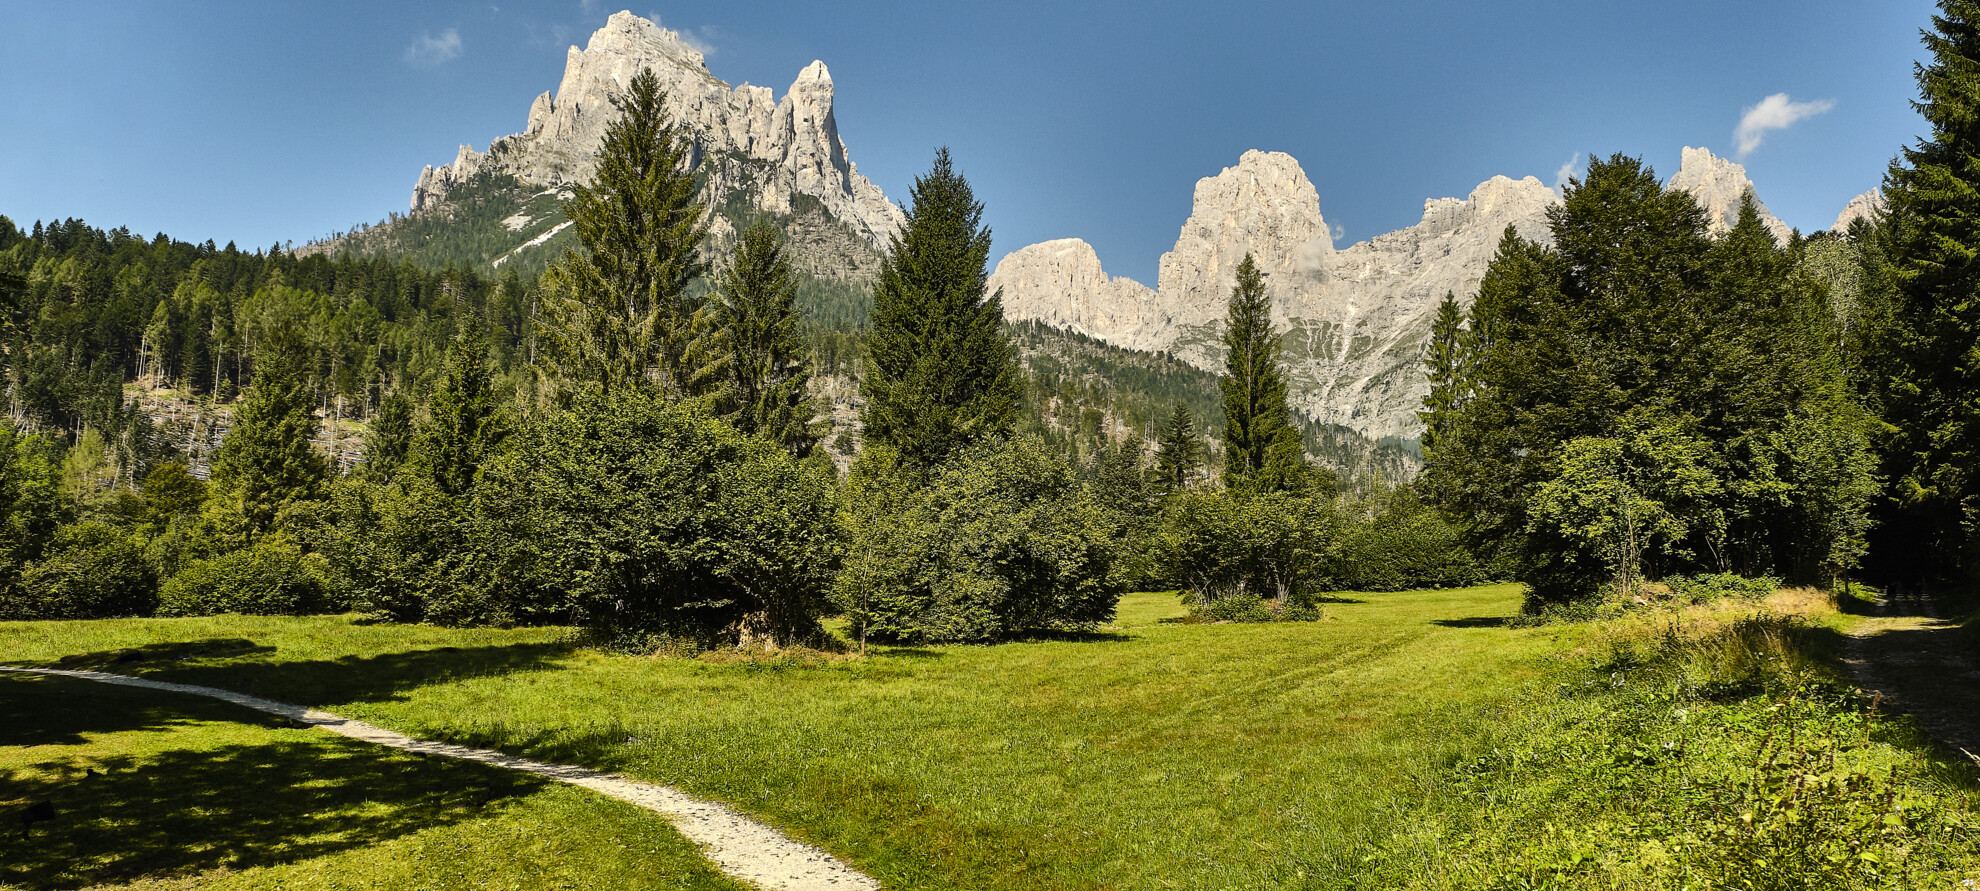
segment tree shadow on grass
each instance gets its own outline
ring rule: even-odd
[[[220,868],[242,869],[299,861],[382,842],[432,826],[474,819],[543,787],[549,781],[480,764],[408,755],[310,730],[292,729],[279,719],[199,697],[115,687],[62,678],[4,677],[0,687],[0,813],[0,885],[57,889],[126,882],[143,876],[188,876]],[[29,802],[52,802],[56,817],[35,824],[24,841],[15,815]],[[213,744],[213,734],[183,726],[204,721],[225,721],[226,743]],[[109,745],[94,745],[104,734],[118,734]]]
[[[1430,624],[1451,628],[1498,628],[1511,627],[1515,617],[1467,617],[1467,618],[1431,620]]]
[[[557,669],[557,661],[577,648],[574,642],[530,643],[477,647],[442,647],[396,653],[297,661],[278,661],[271,658],[277,650],[245,639],[213,639],[157,643],[139,647],[68,656],[52,662],[22,663],[47,667],[95,669],[171,682],[215,687],[290,703],[309,705],[397,700],[409,689],[463,679]]]

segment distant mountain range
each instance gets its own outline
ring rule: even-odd
[[[1490,178],[1465,197],[1427,200],[1419,224],[1340,249],[1335,246],[1312,183],[1293,156],[1250,150],[1232,167],[1197,182],[1192,210],[1172,250],[1161,257],[1157,287],[1106,275],[1092,247],[1075,238],[1026,246],[1001,258],[990,280],[1012,322],[1037,321],[1129,350],[1166,352],[1207,371],[1221,368],[1220,331],[1237,263],[1248,252],[1263,266],[1287,349],[1294,405],[1322,427],[1345,428],[1373,439],[1412,440],[1422,432],[1416,415],[1428,386],[1420,364],[1437,302],[1448,292],[1470,301],[1506,226],[1546,242],[1545,212],[1560,196],[1536,179]],[[651,67],[662,80],[669,112],[693,133],[718,252],[751,220],[767,218],[783,226],[800,269],[827,285],[859,290],[869,280],[904,215],[851,161],[833,115],[834,83],[821,60],[804,68],[780,100],[768,87],[728,85],[711,74],[702,55],[676,33],[622,11],[568,55],[562,83],[533,100],[522,132],[492,140],[485,153],[462,144],[453,162],[419,172],[407,213],[304,248],[303,252],[380,254],[437,266],[448,262],[490,274],[536,275],[574,239],[561,210],[572,186],[593,175],[603,131],[617,115],[616,100],[637,71]],[[1720,231],[1736,220],[1741,197],[1754,189],[1742,165],[1687,146],[1669,187],[1690,191]],[[1838,230],[1881,205],[1875,191],[1853,200],[1836,221]],[[1762,207],[1763,221],[1785,243],[1790,229]]]
[[[1507,225],[1528,239],[1550,242],[1544,213],[1561,197],[1536,179],[1491,178],[1465,198],[1428,199],[1419,224],[1337,250],[1313,185],[1291,155],[1250,150],[1232,167],[1197,182],[1192,210],[1173,249],[1161,257],[1157,287],[1106,275],[1093,249],[1078,238],[1049,241],[1013,251],[999,262],[989,282],[1002,291],[1007,317],[1048,322],[1120,347],[1169,352],[1202,369],[1222,368],[1221,328],[1238,263],[1249,252],[1263,268],[1286,349],[1294,404],[1318,423],[1350,428],[1372,438],[1417,439],[1423,427],[1416,414],[1429,387],[1421,364],[1436,306],[1447,292],[1469,303]],[[1742,197],[1754,188],[1741,165],[1688,146],[1668,187],[1692,192],[1716,232],[1736,223]],[[1858,198],[1837,218],[1838,230],[1880,205],[1882,195],[1874,191]],[[1762,221],[1785,244],[1791,230],[1760,205]]]

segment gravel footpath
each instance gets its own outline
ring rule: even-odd
[[[533,761],[498,752],[418,739],[329,713],[210,687],[156,681],[97,671],[18,668],[0,665],[0,671],[57,676],[209,697],[250,708],[351,738],[404,751],[467,760],[533,774],[596,791],[664,815],[726,874],[758,887],[780,891],[845,891],[849,889],[880,889],[877,882],[824,852],[793,840],[722,805],[696,799],[670,787],[632,781],[619,776],[573,766]]]

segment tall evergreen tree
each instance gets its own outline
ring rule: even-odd
[[[981,223],[982,208],[965,179],[954,170],[947,148],[938,150],[932,171],[916,180],[906,225],[892,240],[875,289],[862,390],[868,401],[862,415],[868,440],[894,448],[918,466],[937,464],[958,446],[989,436],[1007,433],[1015,423],[1021,385],[1014,348],[1004,331],[1001,294],[985,294],[990,233]]]
[[[1426,452],[1433,451],[1440,437],[1456,421],[1456,416],[1469,394],[1469,367],[1472,339],[1463,310],[1459,308],[1454,293],[1448,291],[1438,308],[1425,361],[1431,389],[1424,399],[1425,410],[1417,414],[1425,425],[1422,444]]]
[[[768,223],[758,223],[742,232],[731,263],[722,271],[710,312],[719,357],[713,372],[719,391],[716,400],[722,415],[744,433],[757,435],[779,444],[797,458],[808,454],[824,433],[809,393],[812,370],[808,345],[799,326],[796,281],[780,233]]]
[[[1980,155],[1980,2],[1941,0],[1932,28],[1922,37],[1933,58],[1915,69],[1922,99],[1914,104],[1930,126],[1931,133],[1903,151],[1886,175],[1890,260],[1897,293],[1881,346],[1893,356],[1882,406],[1895,433],[1884,446],[1884,470],[1897,508],[1888,541],[1903,550],[1902,559],[1884,561],[1914,585],[1980,573],[1980,299],[1980,166],[1973,160]]]
[[[403,392],[395,390],[384,398],[370,420],[366,433],[364,458],[357,471],[361,478],[378,483],[389,482],[395,477],[411,450],[415,434],[414,404]]]
[[[1298,431],[1292,426],[1286,379],[1280,364],[1281,345],[1271,325],[1271,300],[1265,288],[1264,275],[1248,253],[1237,268],[1223,338],[1226,349],[1226,370],[1220,380],[1225,418],[1225,484],[1232,486],[1244,484],[1272,489],[1288,488],[1283,477],[1293,461],[1304,463]]]
[[[313,400],[302,374],[299,337],[283,336],[258,361],[252,387],[234,411],[233,425],[215,455],[212,467],[213,502],[221,506],[229,525],[240,524],[226,532],[250,540],[272,529],[280,509],[292,503],[319,497],[328,474],[327,464],[311,445],[319,427],[313,412]]]
[[[567,379],[598,384],[608,389],[654,384],[668,394],[685,396],[691,324],[701,300],[690,293],[688,284],[707,270],[699,251],[708,229],[693,164],[692,135],[667,116],[658,80],[649,68],[634,77],[621,104],[622,117],[609,126],[601,145],[598,171],[592,184],[578,187],[566,209],[583,249],[567,251],[546,278],[543,333],[550,357]]]
[[[468,324],[450,347],[443,374],[428,403],[428,419],[419,429],[409,463],[428,477],[439,491],[455,498],[465,498],[472,488],[480,467],[505,441],[510,431],[492,386],[493,382],[486,358],[487,348],[477,325]]]
[[[1158,438],[1153,474],[1162,490],[1171,493],[1187,489],[1203,456],[1203,444],[1199,438],[1192,413],[1183,402],[1177,401]]]

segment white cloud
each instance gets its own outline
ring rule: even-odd
[[[448,28],[436,37],[430,33],[424,33],[406,49],[404,56],[406,62],[416,65],[429,66],[441,64],[457,58],[463,52],[463,42],[456,28]]]
[[[1329,234],[1335,242],[1339,242],[1345,238],[1346,231],[1343,225],[1337,223],[1332,226]]]
[[[1804,102],[1793,102],[1786,93],[1777,93],[1766,97],[1760,103],[1746,109],[1734,134],[1739,154],[1742,158],[1759,147],[1768,131],[1784,129],[1802,119],[1826,112],[1834,106],[1833,100],[1819,100]]]
[[[1566,187],[1570,179],[1582,176],[1581,163],[1581,153],[1576,153],[1554,173],[1554,188],[1557,193],[1564,195]]]

